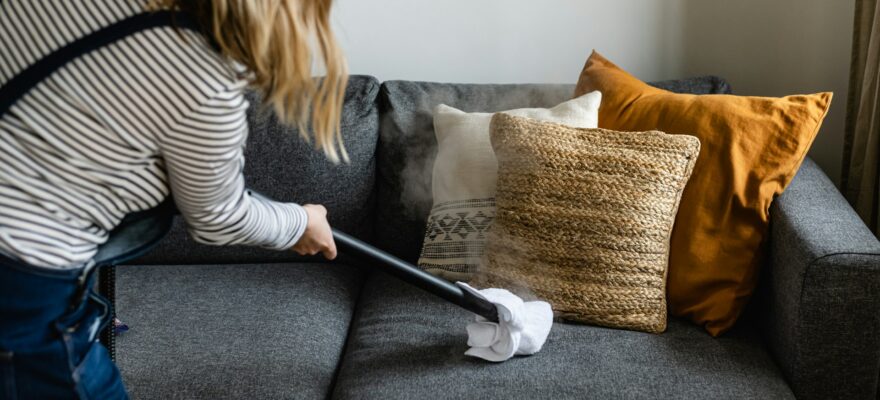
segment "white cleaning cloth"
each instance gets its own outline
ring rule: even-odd
[[[539,301],[524,302],[522,299],[505,289],[490,289],[478,290],[462,282],[456,282],[456,285],[478,297],[485,299],[496,305],[498,313],[499,323],[491,322],[481,316],[476,316],[476,321],[467,325],[469,349],[464,354],[494,362],[504,361],[516,355],[530,355],[540,351],[550,332],[553,320],[553,315],[551,307],[547,302]]]

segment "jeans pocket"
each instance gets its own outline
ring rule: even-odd
[[[110,306],[108,302],[95,293],[89,293],[81,306],[71,314],[71,318],[65,318],[59,326],[68,357],[68,362],[72,379],[78,396],[83,399],[126,399],[127,396],[118,370],[110,358],[109,353],[105,347],[97,341],[98,332],[109,324]]]
[[[17,398],[16,391],[13,359],[14,355],[13,352],[0,351],[0,399],[7,400],[14,400]]]
[[[128,398],[118,370],[110,358],[108,352],[104,346],[94,341],[82,361],[73,371],[73,378],[78,395],[84,400],[97,399],[107,399],[111,400]]]

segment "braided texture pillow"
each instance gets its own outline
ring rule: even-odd
[[[665,281],[671,233],[681,195],[699,153],[700,143],[694,136],[668,135],[661,132],[619,132],[600,129],[573,128],[498,113],[492,118],[491,140],[499,165],[496,197],[497,215],[488,236],[484,269],[477,279],[477,285],[511,287],[549,301],[560,319],[658,333],[666,329]]]

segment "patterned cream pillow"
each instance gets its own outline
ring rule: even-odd
[[[489,126],[493,113],[467,113],[445,105],[438,105],[434,111],[434,124],[438,147],[438,152],[433,169],[433,206],[428,221],[419,264],[421,268],[449,280],[469,280],[481,261],[484,249],[486,234],[495,216],[495,204],[494,199],[497,169],[497,164],[489,139]],[[592,92],[560,104],[550,109],[535,108],[510,110],[505,113],[581,127],[597,127],[599,106],[602,95],[598,92]]]
[[[663,332],[666,327],[665,277],[667,269],[670,237],[682,192],[689,178],[700,149],[700,142],[694,136],[665,134],[661,132],[620,132],[601,129],[580,129],[498,114],[492,120],[491,139],[499,164],[496,199],[497,215],[487,241],[485,270],[475,282],[479,286],[495,286],[527,289],[530,293],[551,303],[558,316],[567,320],[651,332]]]

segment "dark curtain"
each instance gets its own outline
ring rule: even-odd
[[[877,234],[880,230],[880,223],[878,213],[880,205],[880,139],[880,2],[876,0],[856,0],[856,6],[849,92],[847,107],[846,134],[844,145],[842,187],[847,198],[869,227]]]

